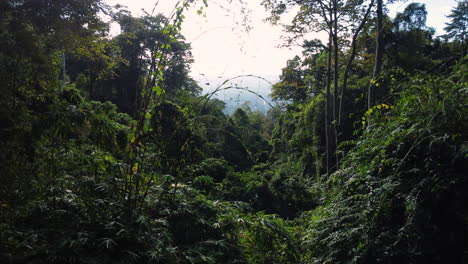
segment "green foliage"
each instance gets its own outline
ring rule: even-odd
[[[462,204],[468,200],[464,192],[468,182],[463,175],[466,168],[466,154],[463,147],[465,139],[466,106],[467,95],[463,83],[431,77],[415,77],[405,84],[394,109],[381,105],[369,110],[366,115],[370,122],[364,132],[344,161],[344,168],[331,176],[327,183],[332,189],[327,202],[320,210],[310,216],[313,224],[308,228],[305,242],[305,246],[310,249],[307,258],[314,263],[332,262],[383,263],[390,261],[422,263],[438,259],[443,262],[459,262],[463,255],[463,247],[459,243],[463,240],[460,229],[464,221],[462,215],[467,213]],[[441,209],[450,200],[450,208]]]
[[[313,97],[306,105],[290,105],[284,114],[280,118],[275,127],[272,137],[273,150],[270,157],[278,164],[285,164],[278,166],[281,172],[281,167],[286,166],[284,169],[287,173],[320,178],[323,168],[322,164],[323,160],[321,148],[322,150],[324,142],[322,132],[323,128],[321,126],[323,119],[324,98],[321,95]]]
[[[381,102],[366,111],[363,93],[369,82],[371,28],[365,28],[358,42],[362,49],[357,55],[362,63],[349,66],[348,91],[343,97],[343,118],[333,121],[338,149],[330,154],[339,161],[330,177],[324,177],[325,131],[325,101],[327,50],[319,41],[305,41],[303,56],[289,61],[278,84],[273,87],[274,97],[290,102],[275,107],[265,115],[244,104],[230,116],[223,113],[225,102],[198,95],[200,88],[188,75],[191,60],[190,47],[179,34],[184,12],[193,1],[181,1],[171,17],[155,16],[132,17],[129,11],[109,9],[99,1],[17,1],[1,1],[0,42],[0,206],[0,263],[461,263],[466,250],[467,180],[467,65],[465,56],[454,66],[459,57],[459,9],[454,10],[449,33],[454,42],[432,39],[433,32],[424,27],[425,6],[412,4],[391,23],[387,23],[387,38],[395,37],[389,45],[395,53],[386,63],[395,67],[372,82],[379,89]],[[108,24],[100,20],[99,11],[106,11],[122,26],[122,33],[112,39],[106,37]],[[263,1],[273,10],[274,20],[295,2]],[[316,22],[316,10],[301,10],[295,29],[306,21]],[[361,13],[346,12],[358,2],[338,8],[350,21],[359,20]],[[320,2],[304,3],[303,7],[317,8]],[[425,70],[430,71],[416,76],[400,68],[413,72]],[[311,25],[319,30],[323,23]],[[346,57],[348,50],[337,55]]]
[[[417,69],[420,70],[428,70],[429,68],[434,66],[430,58],[427,53],[427,47],[431,45],[432,40],[435,33],[434,29],[426,27],[426,20],[427,12],[424,4],[413,3],[408,5],[402,13],[398,13],[393,21],[394,25],[392,44],[393,42],[392,52],[395,56],[390,60],[395,60],[395,64],[407,71],[412,72]]]
[[[448,17],[450,21],[444,29],[445,29],[447,33],[446,38],[453,39],[461,43],[462,55],[466,55],[466,34],[468,23],[468,3],[465,1],[459,1],[456,6]]]
[[[300,257],[298,245],[298,237],[294,235],[296,231],[280,218],[273,215],[266,215],[261,213],[257,213],[244,220],[246,227],[239,230],[240,242],[243,249],[243,253],[246,257],[248,263],[298,263]]]
[[[405,9],[402,13],[398,13],[393,21],[396,25],[396,30],[401,31],[410,31],[416,29],[424,29],[426,26],[426,20],[427,12],[424,4],[414,3],[410,3]]]
[[[306,85],[303,80],[303,71],[300,57],[296,55],[296,57],[288,61],[286,67],[282,69],[281,82],[280,82],[272,86],[272,98],[275,100],[284,100],[286,101],[291,100],[296,102],[300,102],[304,101],[307,97],[308,90]]]

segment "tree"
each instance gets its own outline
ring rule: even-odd
[[[5,164],[12,163],[27,157],[34,160],[35,154],[33,145],[40,141],[41,135],[34,127],[43,118],[51,112],[51,102],[57,101],[57,92],[64,88],[60,71],[63,65],[63,54],[72,52],[84,46],[93,45],[101,40],[106,29],[105,24],[100,20],[98,13],[106,8],[100,0],[73,0],[69,1],[47,0],[35,1],[31,0],[21,1],[7,0],[0,2],[1,21],[0,26],[0,94],[0,124],[1,131],[0,143],[4,149],[8,149]],[[20,176],[16,179],[13,173],[9,182],[15,184],[16,180],[26,181],[30,178]]]
[[[466,0],[458,1],[456,8],[452,9],[451,13],[448,17],[450,21],[444,29],[447,33],[446,38],[461,42],[462,58],[466,53],[466,38],[468,22],[468,3]]]
[[[395,27],[396,31],[409,31],[417,29],[424,29],[426,26],[426,22],[427,12],[424,4],[416,3],[410,3],[405,9],[402,13],[397,13],[394,19]]]
[[[398,13],[393,21],[392,39],[388,39],[390,51],[394,55],[389,58],[390,62],[404,69],[409,72],[413,72],[417,70],[428,70],[434,66],[429,55],[430,54],[432,38],[435,32],[434,29],[426,27],[426,20],[427,12],[424,4],[412,3],[407,6],[402,13]]]
[[[282,69],[282,73],[280,77],[280,82],[273,85],[271,97],[272,95],[273,100],[280,100],[296,102],[302,102],[306,100],[308,96],[308,91],[307,87],[304,82],[304,74],[303,63],[299,56],[295,56],[295,57],[287,62],[287,66]]]
[[[346,91],[348,78],[351,66],[355,58],[357,51],[357,41],[358,37],[365,25],[367,21],[375,1],[373,0],[369,3],[367,10],[367,11],[363,13],[363,16],[359,25],[353,32],[351,43],[351,48],[349,58],[346,65],[343,75],[342,87],[341,90],[340,95],[340,99],[338,115],[338,124],[342,125],[341,124],[342,109],[344,92]]]
[[[338,126],[341,118],[340,107],[344,91],[339,89],[346,89],[346,85],[340,86],[340,69],[341,63],[340,56],[347,46],[347,39],[352,31],[353,36],[352,41],[354,44],[358,35],[367,21],[374,1],[352,1],[330,0],[308,1],[286,1],[264,0],[263,5],[272,12],[269,20],[274,23],[278,21],[281,15],[296,6],[300,7],[291,24],[286,27],[286,32],[293,33],[293,37],[288,40],[288,44],[296,43],[298,39],[302,38],[306,33],[324,31],[328,34],[328,40],[327,47],[323,47],[327,52],[327,70],[324,87],[326,98],[325,114],[326,148],[327,174],[329,174],[330,169],[339,163],[335,154],[339,143],[338,136],[339,135]],[[348,64],[351,64],[356,55],[349,56]],[[352,49],[356,47],[351,43]],[[349,72],[349,67],[345,70]]]
[[[376,86],[375,84],[379,75],[381,71],[383,60],[384,45],[383,36],[383,0],[377,0],[377,12],[376,10],[377,18],[377,25],[376,29],[377,33],[376,46],[375,57],[374,70],[372,76],[372,80],[368,88],[368,108],[371,108],[374,104],[375,96],[373,92]]]
[[[120,25],[121,33],[110,40],[105,39],[95,43],[96,48],[92,49],[83,48],[70,55],[68,60],[70,65],[68,72],[72,81],[77,81],[78,87],[87,92],[92,100],[105,101],[109,100],[117,104],[121,111],[136,116],[142,90],[147,83],[147,78],[151,64],[157,63],[156,54],[165,49],[167,63],[165,67],[161,67],[160,88],[165,91],[166,96],[174,98],[177,94],[185,92],[195,96],[201,89],[189,75],[190,65],[193,61],[190,49],[190,45],[186,43],[182,35],[174,30],[173,36],[169,36],[168,31],[165,25],[167,18],[161,15],[152,16],[146,13],[143,17],[134,17],[126,10],[122,9],[112,13],[112,18]]]

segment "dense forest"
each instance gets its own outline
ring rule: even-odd
[[[0,263],[366,263],[468,263],[468,62],[466,36],[468,21],[468,1],[460,0],[447,17],[445,35],[436,36],[434,29],[426,25],[427,12],[424,4],[412,3],[394,17],[389,17],[386,5],[394,1],[372,0],[263,0],[263,8],[269,11],[268,23],[277,24],[288,11],[296,10],[294,18],[285,28],[289,37],[284,45],[301,45],[303,53],[286,62],[279,81],[272,88],[272,98],[277,102],[266,114],[253,110],[246,103],[231,114],[224,113],[225,103],[212,95],[229,87],[229,80],[212,93],[203,94],[200,85],[190,76],[191,48],[180,32],[187,12],[203,13],[210,1],[180,0],[173,12],[164,16],[155,11],[136,17],[122,6],[111,7],[101,0],[1,0],[0,10]],[[328,40],[304,39],[308,32],[325,32]],[[120,33],[114,36],[109,33],[111,22],[120,25]]]

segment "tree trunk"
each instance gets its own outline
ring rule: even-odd
[[[371,108],[374,104],[376,100],[375,95],[376,94],[374,90],[376,86],[375,87],[375,82],[380,74],[382,66],[383,54],[384,51],[383,48],[384,43],[383,38],[383,0],[377,0],[377,30],[376,51],[374,69],[372,80],[368,88],[368,108]]]
[[[343,80],[342,87],[340,91],[340,97],[338,115],[338,125],[341,125],[342,109],[344,93],[346,91],[347,87],[347,81],[350,69],[351,69],[352,62],[354,61],[356,54],[356,50],[357,46],[356,41],[359,34],[367,21],[368,17],[373,6],[375,1],[373,0],[369,3],[369,4],[368,8],[360,24],[354,33],[352,38],[351,47],[351,53],[345,68],[343,76]]]
[[[330,106],[331,102],[330,97],[331,75],[331,64],[332,56],[331,58],[332,42],[332,38],[331,33],[330,31],[328,46],[327,62],[326,85],[326,102],[325,107],[326,105],[325,114],[325,140],[326,144],[325,148],[326,154],[326,172],[327,178],[330,174],[330,151],[331,153],[330,140],[331,137],[330,132],[330,128],[329,126],[331,122],[330,121]]]
[[[333,135],[334,141],[333,148],[334,152],[333,159],[333,164],[334,166],[338,164],[337,145],[338,147],[338,133],[337,124],[338,100],[339,78],[338,66],[339,60],[338,30],[338,14],[337,16],[338,8],[338,4],[336,0],[333,3],[333,44],[334,52],[333,50],[334,60],[333,64],[334,68],[334,81],[333,104],[333,120],[331,124],[333,128]]]
[[[61,72],[62,86],[65,86],[66,82],[66,65],[65,54],[62,50],[62,63]]]

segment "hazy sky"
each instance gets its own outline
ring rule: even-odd
[[[241,25],[242,19],[240,12],[239,1],[235,0],[229,5],[226,0],[216,0],[216,2],[211,1],[206,11],[206,18],[197,14],[195,9],[185,12],[186,20],[182,27],[182,33],[191,44],[195,62],[192,66],[192,74],[197,80],[200,73],[211,75],[230,76],[237,74],[279,75],[287,60],[301,53],[300,49],[277,48],[281,42],[280,37],[283,33],[280,26],[272,26],[262,21],[268,14],[260,4],[261,0],[246,0],[251,11],[249,15],[249,23],[253,28],[248,34],[244,32]],[[427,25],[436,28],[436,34],[442,34],[444,25],[447,20],[445,17],[456,4],[455,0],[422,0],[414,2],[425,3],[428,12]],[[157,0],[106,0],[107,4],[114,5],[118,3],[125,5],[135,15],[140,15],[142,8],[150,12]],[[169,12],[175,4],[176,0],[159,0],[156,12]],[[394,17],[395,13],[403,11],[407,4],[413,1],[397,2],[390,6],[390,16]]]

